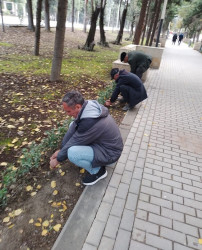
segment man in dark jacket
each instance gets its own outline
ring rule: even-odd
[[[121,62],[124,61],[124,63],[128,63],[129,64],[131,69],[131,73],[133,73],[135,74],[141,79],[144,72],[149,68],[152,61],[152,58],[148,55],[144,54],[143,52],[137,51],[130,51],[132,52],[128,52],[128,54],[124,52],[122,52],[120,58]]]
[[[120,70],[117,68],[115,68],[111,70],[111,78],[115,80],[117,84],[114,90],[110,99],[105,102],[105,106],[110,106],[117,98],[120,93],[123,97],[123,101],[127,103],[123,110],[126,111],[133,108],[135,105],[147,98],[147,94],[144,86],[140,79],[135,74],[128,72],[124,70]]]
[[[180,34],[179,37],[178,41],[178,45],[180,45],[182,40],[183,40],[183,34]]]
[[[81,94],[77,91],[70,91],[63,97],[62,101],[63,109],[66,111],[67,115],[75,118],[64,137],[62,142],[61,149],[55,152],[50,159],[50,167],[54,168],[61,162],[68,158],[69,160],[79,167],[83,168],[88,172],[83,181],[83,185],[92,185],[107,176],[107,172],[105,168],[105,165],[116,162],[120,156],[123,148],[123,144],[120,132],[118,127],[114,120],[110,115],[108,109],[94,100],[85,101]]]

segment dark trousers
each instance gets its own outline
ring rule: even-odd
[[[135,74],[141,79],[143,74],[146,70],[146,68],[142,66],[138,66],[135,71]]]
[[[132,98],[134,98],[134,96],[132,96],[131,88],[130,86],[122,85],[120,88],[121,95],[123,96],[124,101],[128,103],[131,108],[135,107],[134,106],[132,103],[133,103]]]

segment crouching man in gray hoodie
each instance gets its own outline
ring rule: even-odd
[[[120,156],[123,148],[123,144],[120,132],[118,127],[114,120],[109,113],[108,109],[94,100],[85,101],[81,94],[77,91],[70,91],[63,97],[62,102],[63,108],[69,117],[70,116],[75,118],[64,137],[62,142],[61,149],[55,152],[50,159],[50,167],[54,168],[61,162],[67,159],[79,167],[84,168],[87,172],[86,176],[83,179],[83,185],[92,185],[107,176],[107,171],[105,168],[106,165],[116,162]]]

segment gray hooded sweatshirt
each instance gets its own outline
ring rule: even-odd
[[[77,117],[71,125],[68,130],[64,137],[62,142],[61,149],[58,154],[57,159],[59,162],[63,161],[67,159],[67,151],[70,147],[78,145],[91,146],[94,152],[94,158],[92,163],[92,167],[103,166],[117,161],[120,156],[123,149],[123,144],[121,135],[118,127],[114,120],[109,113],[108,109],[94,100],[84,101],[82,108]]]

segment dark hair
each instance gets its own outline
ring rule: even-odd
[[[122,52],[120,56],[121,63],[123,60],[124,62],[125,55],[126,57],[126,52]]]
[[[111,77],[111,79],[114,79],[114,75],[115,75],[119,72],[119,68],[113,68],[110,73]]]
[[[84,99],[80,92],[76,91],[72,90],[74,91],[71,91],[65,94],[65,95],[62,100],[62,102],[65,102],[69,107],[73,107],[77,104],[83,105],[84,101]]]

